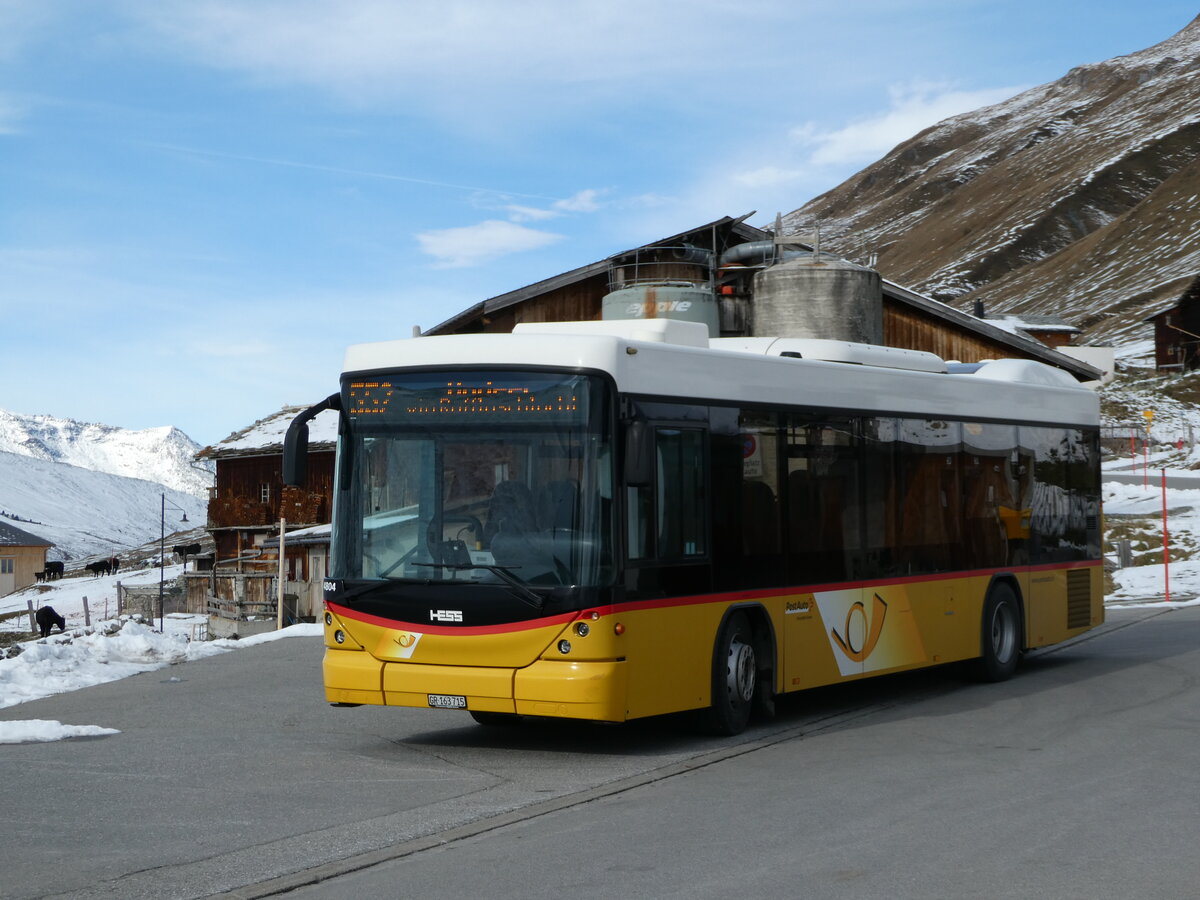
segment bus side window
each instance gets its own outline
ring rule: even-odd
[[[705,466],[705,432],[695,429],[659,428],[656,435],[657,491],[658,508],[657,513],[658,539],[657,554],[660,559],[704,556],[707,552],[707,482]]]
[[[704,430],[659,427],[654,432],[654,461],[651,485],[626,488],[628,551],[630,559],[682,560],[706,556],[708,551],[708,505],[705,448],[707,434]]]

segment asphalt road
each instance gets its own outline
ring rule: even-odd
[[[320,701],[318,639],[292,639],[0,711],[2,719],[40,718],[121,729],[105,738],[0,748],[2,897],[200,897],[229,891],[233,896],[358,897],[765,896],[846,897],[1193,897],[1200,882],[1200,857],[1193,851],[1200,788],[1200,610],[1113,610],[1105,628],[1063,648],[1031,655],[1014,681],[977,686],[941,669],[787,697],[777,718],[732,741],[698,737],[671,720],[616,727],[549,724],[498,730],[476,727],[463,712],[329,708]]]

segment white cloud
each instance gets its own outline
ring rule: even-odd
[[[843,165],[847,162],[863,163],[873,161],[924,129],[945,119],[1008,99],[1021,91],[1023,87],[990,88],[972,91],[956,90],[945,84],[921,82],[903,85],[889,87],[890,109],[873,116],[865,117],[835,130],[822,130],[812,123],[806,123],[792,130],[792,137],[800,146],[813,148],[808,158],[810,163],[818,166]]]
[[[433,95],[451,84],[484,95],[505,84],[585,84],[671,70],[684,61],[693,64],[719,50],[724,36],[694,12],[706,2],[694,0],[686,16],[681,3],[646,4],[632,0],[527,0],[518,5],[479,0],[447,0],[438,4],[399,4],[389,0],[357,0],[351,3],[322,0],[261,0],[250,5],[239,0],[161,0],[151,5],[129,0],[124,5],[127,15],[147,28],[149,38],[163,40],[211,64],[249,72],[265,78],[320,84],[355,95]],[[719,0],[711,0],[715,11],[725,8]],[[661,40],[672,33],[678,40]]]
[[[508,254],[536,249],[552,244],[563,239],[563,235],[529,228],[513,222],[497,220],[488,220],[475,225],[424,232],[416,235],[422,251],[435,258],[435,268],[465,268],[479,265]]]
[[[598,200],[602,192],[595,189],[585,189],[568,198],[555,202],[554,209],[572,212],[596,212],[601,208]]]
[[[514,222],[535,221],[541,221],[559,217],[562,213],[556,210],[550,210],[518,205],[509,205],[504,208],[509,214],[510,220]]]

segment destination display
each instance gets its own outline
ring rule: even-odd
[[[481,419],[568,422],[585,420],[591,380],[584,376],[550,376],[515,373],[465,373],[451,377],[443,375],[435,380],[427,376],[407,375],[384,378],[350,379],[345,384],[347,413],[352,417],[378,418],[393,423],[476,421]]]

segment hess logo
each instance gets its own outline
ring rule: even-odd
[[[852,661],[863,662],[872,653],[879,641],[887,612],[887,604],[879,595],[875,593],[872,613],[869,619],[864,604],[861,600],[853,604],[848,610],[842,634],[832,629],[831,636],[843,653]]]
[[[461,623],[463,620],[463,614],[461,610],[430,610],[430,620],[441,622],[454,622]]]

